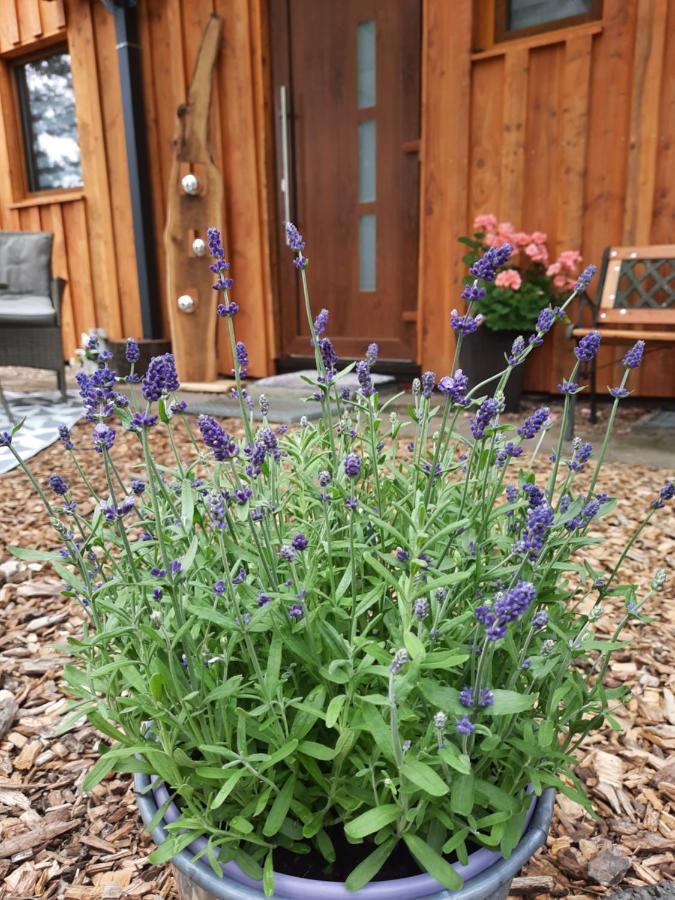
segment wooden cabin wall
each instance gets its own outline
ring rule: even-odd
[[[155,205],[156,244],[159,250],[163,297],[165,293],[163,234],[177,108],[185,101],[201,38],[209,16],[216,14],[223,19],[223,39],[212,92],[211,138],[214,158],[223,173],[225,185],[225,248],[231,263],[234,286],[232,294],[241,307],[236,323],[238,337],[247,344],[250,358],[249,372],[256,377],[272,373],[275,354],[267,191],[268,165],[272,155],[269,145],[269,90],[267,86],[267,56],[264,0],[157,0],[139,5],[148,127],[152,160],[152,187]],[[224,321],[219,322],[217,342],[219,372],[229,373],[233,365]]]
[[[64,352],[68,358],[79,344],[80,333],[93,327],[104,327],[111,338],[142,334],[123,130],[113,19],[97,0],[3,0],[0,22],[0,227],[7,230],[46,230],[54,232],[53,273],[66,279],[63,314]],[[27,193],[12,65],[33,52],[66,43],[71,56],[84,185],[81,189]]]
[[[519,229],[546,231],[552,255],[566,248],[580,249],[586,262],[600,263],[603,247],[612,244],[672,243],[675,236],[675,5],[667,0],[604,0],[602,21],[505,42],[471,55],[470,127],[467,180],[467,228],[476,214],[493,212]],[[565,338],[562,325],[530,360],[526,389],[554,392],[573,361],[571,344]],[[672,348],[650,354],[632,383],[641,395],[674,396],[675,382]],[[604,348],[599,359],[598,388],[618,383],[621,357],[626,348]],[[484,14],[485,4],[474,3],[474,16]]]

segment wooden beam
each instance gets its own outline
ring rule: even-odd
[[[422,148],[420,182],[420,234],[418,300],[419,317],[418,340],[418,359],[424,367],[443,373],[450,368],[455,345],[454,335],[449,324],[450,310],[459,305],[463,274],[463,250],[456,237],[465,232],[467,223],[469,134],[471,73],[470,51],[472,0],[424,0],[423,8],[421,144]]]
[[[92,283],[96,313],[96,325],[105,329],[110,339],[122,338],[122,325],[118,297],[118,279],[111,205],[111,187],[108,175],[105,134],[103,126],[96,45],[90,0],[66,0],[69,48],[71,57],[73,82],[77,112],[89,242],[89,250],[95,271]]]
[[[506,53],[504,68],[503,125],[499,211],[501,219],[512,221],[520,229],[523,207],[525,148],[528,88],[529,50],[521,48]]]
[[[641,0],[638,7],[634,52],[630,127],[623,241],[627,243],[649,243],[651,235],[659,128],[659,110],[663,71],[667,0]]]

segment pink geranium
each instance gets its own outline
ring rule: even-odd
[[[522,282],[521,274],[515,269],[509,268],[498,273],[495,279],[495,285],[499,287],[508,288],[516,291],[520,289]]]
[[[525,247],[525,254],[534,262],[539,262],[545,265],[548,261],[548,251],[545,245],[538,244],[533,241]]]
[[[536,231],[532,233],[531,239],[534,243],[539,245],[546,244],[547,240],[547,234],[540,231]]]
[[[581,254],[575,250],[568,250],[560,253],[558,261],[560,263],[561,269],[571,273],[576,272],[577,269],[582,260]]]
[[[483,214],[476,217],[473,224],[474,231],[484,231],[488,233],[496,231],[497,227],[497,217],[493,214]]]
[[[561,270],[561,263],[558,261],[549,265],[546,271],[546,276],[554,276],[560,274]]]

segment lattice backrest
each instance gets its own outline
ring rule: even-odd
[[[600,303],[600,319],[606,323],[669,325],[675,326],[675,245],[610,247],[608,251],[605,275]]]

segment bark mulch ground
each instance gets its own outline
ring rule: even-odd
[[[84,623],[81,612],[60,595],[61,583],[48,566],[17,564],[5,550],[8,543],[49,549],[57,545],[41,506],[19,472],[0,478],[0,739],[0,899],[51,898],[98,900],[127,897],[177,898],[170,870],[149,865],[146,858],[153,845],[143,832],[128,778],[112,775],[85,796],[79,785],[97,756],[98,735],[82,721],[63,733],[57,730],[66,702],[59,673],[67,658],[63,649],[68,635],[77,635]],[[675,879],[675,608],[672,585],[675,563],[675,514],[665,509],[629,554],[630,576],[646,588],[656,567],[666,567],[671,578],[665,592],[650,605],[654,623],[629,628],[630,646],[616,656],[609,673],[610,684],[628,683],[633,695],[629,705],[617,713],[624,729],[617,733],[607,729],[591,737],[580,749],[577,773],[584,782],[598,814],[597,821],[563,795],[558,797],[552,830],[547,843],[526,868],[517,890],[532,897],[605,898]],[[604,539],[591,553],[597,566],[608,569],[659,486],[672,472],[635,466],[608,465],[598,488],[623,498],[614,513],[599,523]],[[58,471],[74,484],[77,480],[59,444],[41,453],[32,463],[40,481]],[[119,435],[116,456],[129,476],[139,462],[134,436]],[[610,633],[621,611],[609,604],[598,627]],[[75,428],[76,445],[89,445],[86,427]],[[85,451],[92,470],[98,471],[93,451]],[[156,436],[160,455],[169,451]]]

